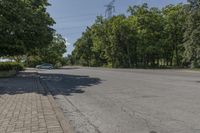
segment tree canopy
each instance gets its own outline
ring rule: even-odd
[[[27,53],[28,52],[32,51],[36,48],[43,47],[49,45],[53,38],[53,31],[54,31],[51,27],[54,23],[54,21],[47,12],[46,7],[50,4],[45,0],[39,0],[41,1],[35,0],[0,0],[0,52],[0,56],[6,56],[23,55]]]
[[[42,63],[46,63],[44,62],[50,63],[54,65],[59,65],[60,67],[63,63],[63,56],[67,51],[66,41],[65,40],[60,34],[54,33],[53,35],[53,39],[50,44],[46,47],[40,48],[38,48],[34,50],[34,53],[29,54],[26,58],[26,63],[28,66],[35,67],[37,64]]]
[[[97,17],[96,22],[83,33],[81,38],[74,44],[75,48],[70,57],[71,62],[79,65],[92,66],[99,66],[116,67],[114,68],[123,67],[131,68],[134,67],[163,67],[174,66],[183,67],[192,64],[192,61],[198,62],[200,58],[199,42],[200,36],[200,18],[200,7],[199,0],[190,0],[188,4],[169,5],[161,9],[153,7],[150,8],[146,3],[136,6],[131,6],[128,8],[129,16],[122,15],[118,15],[108,19],[104,19],[102,16]]]
[[[187,29],[184,35],[184,49],[185,47],[184,56],[184,61],[188,63],[193,63],[191,64],[195,67],[198,67],[200,64],[200,0],[189,0],[190,3],[189,8],[187,11],[189,12],[186,23],[186,27]]]

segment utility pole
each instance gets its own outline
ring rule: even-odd
[[[107,5],[105,5],[106,9],[105,13],[105,17],[109,19],[110,18],[112,17],[113,13],[114,11],[115,13],[115,8],[114,4],[115,0],[113,0]]]

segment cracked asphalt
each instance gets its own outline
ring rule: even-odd
[[[67,121],[68,119],[77,133],[200,133],[200,73],[183,70],[143,70],[121,69],[86,68],[76,67],[64,67],[66,68],[55,70],[43,70],[39,71],[41,80],[46,84],[53,95],[57,103],[64,113]]]

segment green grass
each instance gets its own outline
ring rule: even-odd
[[[12,70],[13,71],[0,71],[0,78],[6,78],[11,77],[16,75],[16,71]]]

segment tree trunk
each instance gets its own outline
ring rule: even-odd
[[[176,61],[176,65],[179,66],[180,65],[179,62],[178,49],[177,44],[175,45],[175,49]]]

